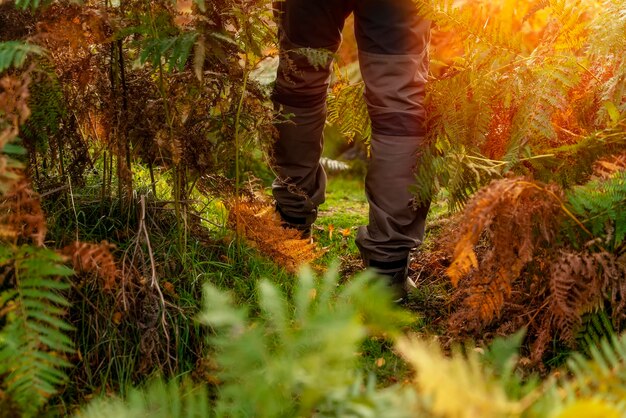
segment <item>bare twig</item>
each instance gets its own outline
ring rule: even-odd
[[[167,325],[165,311],[165,307],[166,305],[164,297],[159,285],[156,270],[156,265],[152,249],[149,235],[145,221],[145,211],[146,207],[145,202],[145,195],[142,195],[140,201],[141,212],[138,231],[138,238],[135,245],[139,245],[140,240],[139,237],[143,234],[147,248],[150,261],[151,276],[150,287],[156,290],[159,296],[162,308],[161,317],[161,321],[164,333],[169,347],[170,340],[168,331],[167,330]]]

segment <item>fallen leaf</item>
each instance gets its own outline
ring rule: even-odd
[[[117,325],[121,324],[123,315],[121,312],[115,312],[113,315],[112,319],[113,323],[114,323]]]

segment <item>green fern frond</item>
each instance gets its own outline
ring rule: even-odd
[[[599,310],[598,312],[594,312],[584,315],[582,319],[582,325],[576,337],[578,347],[581,352],[588,355],[592,347],[599,346],[603,340],[608,340],[615,335],[615,330],[610,318],[604,310]]]
[[[193,385],[187,381],[179,382],[175,380],[165,383],[160,379],[149,384],[143,389],[137,389],[131,390],[126,399],[99,399],[89,404],[75,416],[83,418],[169,418],[173,417],[206,418],[211,416],[210,399],[205,386]]]
[[[415,199],[417,204],[424,204],[430,201],[438,191],[444,188],[448,190],[450,197],[448,204],[450,212],[461,210],[466,202],[486,183],[494,179],[502,177],[503,170],[506,166],[506,162],[487,159],[465,152],[463,148],[458,148],[443,155],[436,155],[432,149],[426,151],[418,165],[416,173]]]
[[[184,68],[191,54],[191,50],[198,36],[198,32],[190,32],[179,35],[168,37],[150,37],[142,41],[142,48],[139,59],[142,64],[150,62],[154,69],[158,69],[162,64],[163,59],[167,64],[166,69],[170,71],[175,70],[182,71]]]
[[[339,78],[328,97],[328,121],[339,129],[339,132],[346,137],[349,142],[359,139],[368,144],[370,140],[372,131],[371,122],[366,103],[363,97],[365,85],[361,82],[353,84],[336,69],[334,74]]]
[[[155,382],[143,391],[133,391],[126,400],[100,399],[80,412],[80,417],[176,417],[180,416],[255,417],[304,416],[329,417],[377,417],[410,418],[417,398],[411,389],[399,385],[381,390],[371,376],[365,383],[362,374],[356,370],[356,355],[365,336],[387,334],[390,338],[399,334],[399,326],[411,321],[410,315],[401,311],[391,302],[391,298],[383,283],[369,274],[360,274],[339,290],[337,269],[333,268],[319,281],[308,269],[302,272],[292,297],[288,298],[276,285],[265,280],[258,284],[258,303],[253,314],[235,304],[229,294],[208,283],[204,289],[204,307],[198,319],[213,329],[214,335],[210,340],[216,367],[210,371],[219,383],[215,397],[209,397],[204,388],[191,387],[186,384]]]
[[[0,312],[4,313],[5,326],[0,330],[0,376],[3,381],[2,385],[10,396],[21,408],[24,416],[35,416],[37,412],[68,378],[62,369],[71,366],[64,356],[74,351],[73,344],[67,333],[73,329],[63,318],[68,302],[59,292],[68,288],[68,284],[61,282],[57,278],[71,275],[72,271],[61,264],[61,258],[50,250],[26,246],[15,249],[3,245],[0,254],[0,265],[11,270],[14,286],[0,293]]]
[[[622,407],[623,412],[626,412],[626,405],[624,401],[626,397],[626,336],[618,337],[614,335],[609,339],[604,340],[597,346],[591,346],[589,359],[578,353],[573,354],[567,364],[573,375],[573,379],[564,383],[563,387],[567,392],[569,399],[576,398],[580,399],[589,398],[601,399]]]
[[[52,3],[54,1],[52,0],[16,0],[15,2],[15,6],[19,9],[25,10],[29,8],[33,11],[41,6],[46,6]]]
[[[563,110],[567,102],[567,95],[570,89],[576,85],[580,77],[581,70],[575,57],[566,57],[547,59],[540,66],[520,66],[514,77],[519,80],[518,91],[519,100],[516,104],[516,110],[512,123],[512,135],[504,161],[516,162],[524,156],[523,152],[527,145],[545,149],[545,144],[557,136],[552,120],[553,116],[557,110]]]
[[[293,306],[274,284],[264,281],[258,286],[260,319],[253,320],[244,309],[235,307],[229,295],[210,285],[205,286],[204,308],[199,320],[217,330],[212,342],[215,348],[215,357],[220,369],[218,376],[222,383],[217,408],[218,416],[249,416],[264,417],[287,416],[310,416],[318,404],[322,403],[354,383],[355,353],[363,339],[370,333],[382,331],[393,334],[399,325],[409,319],[393,306],[381,283],[368,276],[355,277],[341,292],[337,291],[337,271],[332,269],[317,286],[311,272],[303,272],[294,293]]]
[[[257,0],[259,1],[239,2],[232,2],[233,7],[230,12],[239,26],[240,24],[242,29],[238,34],[235,39],[241,51],[252,52],[255,56],[260,58],[264,56],[263,50],[270,45],[275,45],[277,37],[275,32],[276,26],[270,23],[274,21],[272,11],[271,2],[267,0]]]
[[[626,151],[626,132],[622,127],[618,126],[597,131],[582,138],[573,144],[543,150],[545,154],[554,156],[537,162],[536,171],[538,178],[543,181],[553,181],[561,184],[565,187],[586,182],[591,174],[593,163],[602,158]]]
[[[622,245],[626,237],[626,171],[621,171],[614,174],[610,179],[602,180],[593,180],[583,186],[574,187],[568,194],[568,203],[571,207],[572,213],[578,217],[596,237],[601,238],[609,237],[610,252]]]
[[[510,25],[497,23],[490,20],[488,15],[476,16],[476,8],[468,7],[451,0],[440,0],[436,1],[424,0],[415,1],[419,14],[432,21],[442,29],[452,29],[461,37],[474,44],[482,43],[494,48],[512,53],[517,55],[523,51],[521,36]]]
[[[597,62],[606,63],[605,68],[610,77],[600,86],[601,90],[600,99],[604,102],[614,103],[622,114],[626,113],[626,67],[626,42],[624,42],[624,33],[626,33],[626,0],[603,0],[600,6],[604,12],[596,15],[591,25],[590,44],[589,52]],[[596,119],[600,121],[606,119],[606,108],[600,108]],[[608,57],[610,61],[606,62]]]
[[[0,42],[0,73],[12,67],[18,68],[24,65],[27,59],[30,54],[39,55],[43,55],[44,50],[38,46],[20,41],[7,41],[5,42]]]
[[[599,8],[604,12],[595,14],[591,24],[590,43],[595,47],[588,52],[597,57],[606,59],[607,56],[622,55],[626,47],[624,44],[624,33],[626,33],[626,0],[602,0]]]
[[[331,51],[320,48],[298,48],[292,51],[305,57],[309,63],[311,65],[317,69],[321,68],[325,68],[328,64],[336,55]]]
[[[31,86],[30,90],[31,104],[31,113],[29,118],[21,129],[21,135],[31,150],[36,150],[40,152],[46,152],[49,146],[51,137],[58,134],[61,120],[66,116],[67,112],[66,104],[61,85],[58,79],[54,74],[52,69],[49,69],[47,77],[41,81]]]
[[[579,1],[557,0],[550,0],[549,4],[551,11],[551,16],[559,21],[559,30],[557,34],[551,42],[557,50],[578,50],[584,47],[587,40],[588,24],[585,16],[590,10],[583,2]]]

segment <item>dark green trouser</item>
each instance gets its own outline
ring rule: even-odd
[[[408,252],[422,241],[428,207],[415,207],[410,189],[415,183],[414,173],[424,138],[425,113],[424,104],[425,86],[428,70],[428,46],[431,24],[417,15],[412,0],[288,0],[275,3],[281,18],[280,42],[281,55],[273,99],[284,115],[292,115],[288,122],[278,124],[279,136],[274,148],[274,164],[278,176],[273,186],[274,196],[285,220],[295,224],[310,225],[316,218],[317,208],[324,200],[326,176],[320,162],[326,113],[326,98],[330,75],[330,61],[321,66],[312,65],[307,58],[293,50],[301,48],[320,48],[336,52],[341,41],[341,33],[346,17],[353,11],[361,72],[366,86],[365,96],[373,127],[371,154],[366,181],[366,193],[370,204],[369,225],[359,229],[356,241],[366,261],[392,262],[406,259]]]

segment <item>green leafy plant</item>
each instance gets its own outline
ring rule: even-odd
[[[143,64],[148,61],[151,63],[154,68],[159,68],[163,59],[167,64],[167,68],[182,71],[190,56],[192,48],[198,36],[194,31],[176,36],[163,38],[148,38],[142,42],[142,50],[140,56],[140,62]]]
[[[584,185],[575,187],[568,193],[568,202],[572,209],[572,213],[579,219],[581,219],[593,237],[606,237],[605,242],[609,251],[615,251],[624,246],[624,240],[626,236],[626,170],[617,172],[606,179],[595,179]],[[582,241],[579,237],[578,242]],[[574,229],[573,225],[570,230]]]
[[[337,271],[331,269],[317,287],[311,273],[306,271],[301,274],[293,296],[293,308],[274,285],[265,280],[258,284],[260,320],[249,319],[246,309],[233,307],[228,295],[207,284],[205,291],[205,307],[200,317],[202,322],[216,329],[217,335],[211,340],[215,349],[214,356],[219,368],[217,376],[222,383],[219,388],[220,397],[216,406],[217,416],[257,416],[262,417],[308,415],[322,402],[339,391],[347,395],[346,389],[354,384],[355,353],[365,337],[374,332],[386,332],[392,336],[398,325],[406,321],[406,315],[391,305],[389,296],[383,297],[385,291],[381,283],[373,281],[371,276],[359,276],[337,293]]]
[[[590,347],[590,357],[588,358],[579,353],[572,355],[568,362],[568,368],[573,372],[573,378],[564,383],[563,387],[567,390],[568,398],[575,398],[601,399],[619,407],[622,413],[626,413],[626,406],[623,402],[626,397],[626,336],[619,337],[612,335],[609,339],[604,339],[596,346]]]
[[[34,10],[42,6],[46,6],[52,3],[55,0],[16,0],[15,2],[15,6],[20,9],[25,10],[30,8],[30,9]],[[78,0],[73,0],[76,1]]]
[[[0,248],[0,268],[2,272],[0,279],[0,319],[3,325],[0,331],[0,377],[2,381],[1,387],[19,407],[23,416],[34,416],[52,395],[56,394],[61,386],[67,382],[67,375],[63,369],[71,365],[65,356],[74,352],[74,345],[68,334],[72,329],[64,317],[69,304],[61,292],[70,286],[62,280],[72,274],[72,270],[62,265],[62,258],[50,250],[28,246],[14,248],[3,244]]]
[[[478,348],[470,344],[443,353],[437,341],[399,334],[398,324],[406,321],[405,314],[394,307],[380,282],[367,275],[359,275],[341,288],[337,286],[337,272],[331,271],[318,282],[309,271],[303,271],[291,297],[280,291],[277,285],[265,280],[258,282],[258,303],[249,309],[236,306],[229,294],[209,284],[205,287],[204,307],[198,319],[212,328],[211,348],[204,371],[210,386],[192,384],[188,381],[152,382],[142,389],[132,390],[126,398],[99,399],[84,407],[77,417],[134,416],[280,417],[295,416],[338,417],[435,417],[439,418],[554,417],[566,418],[576,407],[586,411],[623,411],[623,389],[626,384],[626,376],[623,372],[626,356],[626,337],[612,337],[591,350],[591,358],[575,355],[568,364],[571,375],[564,370],[561,378],[540,382],[521,373],[517,367],[523,331],[508,339],[496,339],[488,348]],[[397,352],[410,364],[416,374],[409,380],[384,388],[378,386],[372,376],[364,380],[355,360],[355,353],[364,337],[383,333],[394,341]]]
[[[12,67],[20,68],[24,65],[29,55],[29,54],[40,55],[44,53],[43,49],[36,45],[20,41],[8,41],[6,42],[0,42],[0,73]]]
[[[145,388],[131,390],[125,399],[100,399],[91,403],[82,410],[78,416],[86,418],[106,418],[114,416],[118,418],[168,418],[173,417],[206,418],[211,416],[210,401],[206,387],[199,385],[194,385],[189,382],[179,382],[175,380],[165,383],[159,379],[148,384]]]
[[[411,318],[392,304],[390,295],[381,282],[367,274],[360,275],[342,289],[338,288],[336,269],[331,269],[319,282],[308,269],[302,272],[291,299],[266,279],[257,284],[259,316],[252,316],[247,308],[235,306],[230,295],[210,284],[205,285],[204,306],[198,319],[216,332],[210,339],[212,349],[209,355],[207,374],[216,385],[217,400],[211,404],[212,416],[244,417],[249,416],[272,417],[318,414],[324,417],[355,416],[387,416],[408,417],[401,400],[411,399],[410,393],[399,387],[389,390],[378,390],[372,377],[364,384],[362,376],[356,370],[356,353],[361,342],[369,335],[398,335],[398,325],[409,322]],[[144,416],[149,410],[161,417],[180,410],[192,417],[207,409],[206,393],[201,389],[191,391],[185,383],[180,389],[175,381],[165,385],[157,382],[142,392],[134,392],[125,400],[100,401],[87,407],[82,416],[109,416],[114,410],[117,416]]]

